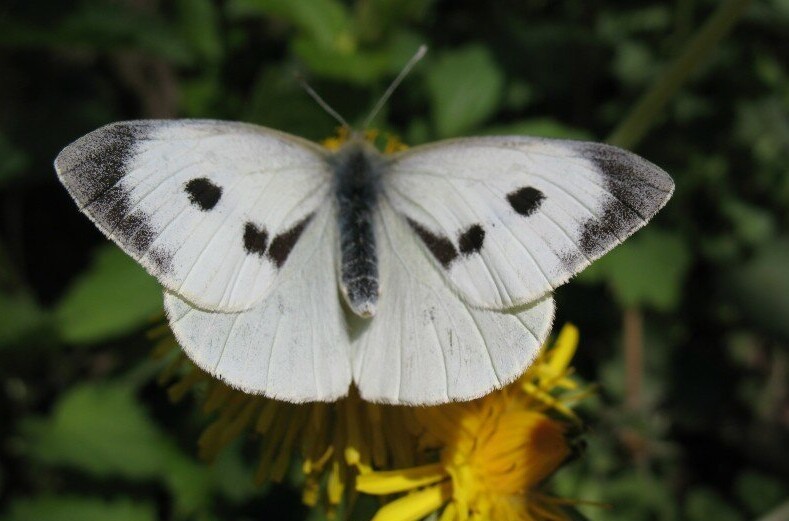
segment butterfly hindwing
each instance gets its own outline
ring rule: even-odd
[[[351,381],[349,340],[336,286],[334,254],[337,239],[333,208],[327,206],[318,213],[301,241],[294,248],[293,255],[304,261],[299,265],[287,263],[267,298],[248,310],[236,314],[199,310],[170,292],[165,294],[165,307],[173,331],[179,343],[191,359],[202,369],[247,392],[293,402],[316,401],[330,401],[346,395]]]
[[[474,308],[458,297],[420,248],[419,240],[402,217],[395,214],[386,201],[381,201],[375,225],[381,274],[381,293],[376,316],[353,334],[353,363],[354,379],[364,399],[378,402],[416,404],[433,404],[477,398],[518,378],[536,356],[550,329],[554,311],[553,300],[549,295],[525,307],[502,311]]]
[[[331,176],[321,147],[300,138],[248,124],[205,120],[144,120],[110,124],[81,138],[61,151],[54,164],[61,180],[82,209],[103,232],[159,279],[165,289],[206,310],[240,311],[263,299],[316,210],[330,195]]]
[[[673,181],[663,170],[632,153],[605,144],[521,137],[484,137],[453,140],[414,148],[394,158],[389,164],[383,180],[385,197],[420,239],[422,248],[469,304],[490,309],[507,309],[532,302],[548,294],[645,224],[667,201],[673,190]]]

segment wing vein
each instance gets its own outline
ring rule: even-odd
[[[225,338],[218,358],[215,364],[213,373],[218,374],[218,369],[224,355],[230,338],[242,313],[237,313],[234,317],[229,330]]]

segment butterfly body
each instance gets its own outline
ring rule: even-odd
[[[383,170],[384,159],[374,147],[358,137],[354,137],[328,159],[334,175],[334,186],[337,208],[337,218],[340,240],[340,287],[348,305],[353,312],[362,317],[370,317],[374,315],[379,293],[378,262],[373,224],[373,217],[381,188],[381,174]]]
[[[530,364],[550,330],[554,312],[552,291],[646,223],[666,202],[674,189],[672,179],[656,166],[629,152],[603,144],[512,136],[467,138],[438,142],[386,156],[356,136],[335,152],[300,138],[254,125],[210,120],[152,120],[115,123],[92,132],[63,149],[54,163],[60,179],[82,210],[108,236],[161,282],[169,324],[185,352],[202,369],[245,391],[294,402],[335,400],[355,384],[364,399],[388,403],[431,404],[478,397],[517,378]]]

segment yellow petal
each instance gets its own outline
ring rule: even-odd
[[[327,484],[327,493],[330,504],[340,504],[345,489],[345,485],[343,477],[343,473],[337,460],[333,460],[332,465]]]
[[[560,375],[568,368],[569,364],[575,353],[579,338],[579,330],[572,324],[568,323],[564,325],[559,334],[550,353],[550,359],[547,365],[549,370],[552,375]]]
[[[356,489],[361,492],[379,495],[398,493],[433,484],[449,477],[441,464],[437,463],[407,469],[387,471],[376,471],[357,476]]]
[[[456,521],[458,518],[457,509],[454,503],[450,503],[444,510],[440,516],[439,521]]]
[[[556,410],[575,422],[579,423],[580,419],[574,412],[558,399],[555,397],[542,390],[533,384],[528,382],[523,385],[523,391],[533,398],[539,401],[547,407]]]
[[[440,485],[431,487],[416,493],[410,494],[387,504],[379,510],[371,521],[417,521],[437,510],[451,498],[451,483],[447,482]]]

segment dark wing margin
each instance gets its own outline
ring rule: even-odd
[[[109,236],[114,236],[124,249],[136,257],[146,256],[152,265],[154,274],[163,273],[169,269],[171,256],[167,251],[158,248],[150,249],[156,235],[147,214],[133,209],[128,190],[124,188],[121,181],[128,172],[128,166],[134,156],[137,145],[148,137],[156,121],[130,121],[109,124],[85,135],[63,149],[55,159],[55,168],[60,180],[78,204],[80,210],[86,212],[103,232]]]
[[[386,196],[395,211],[410,223],[432,261],[470,305],[489,309],[507,309],[531,303],[553,291],[647,223],[670,198],[674,185],[668,174],[658,167],[634,154],[610,145],[588,142],[516,136],[494,136],[451,140],[414,148],[394,156],[389,163],[389,174],[384,179]]]
[[[63,149],[55,159],[55,168],[61,181],[82,208],[87,206],[117,185],[125,175],[127,165],[133,156],[136,144],[145,139],[149,135],[152,124],[146,121],[129,121],[109,124],[85,135]]]
[[[79,207],[104,234],[134,258],[172,292],[202,308],[232,312],[249,309],[270,291],[278,272],[316,209],[326,200],[332,184],[324,149],[298,137],[246,123],[190,119],[186,120],[149,120],[118,122],[99,128],[68,145],[55,159],[56,173]],[[250,238],[250,225],[260,232]]]
[[[567,142],[585,159],[591,162],[601,175],[605,184],[604,188],[612,195],[604,204],[603,215],[596,219],[591,219],[585,223],[578,244],[585,255],[592,259],[600,257],[648,222],[669,200],[674,190],[674,183],[670,176],[659,167],[635,154],[611,145],[586,142]]]

